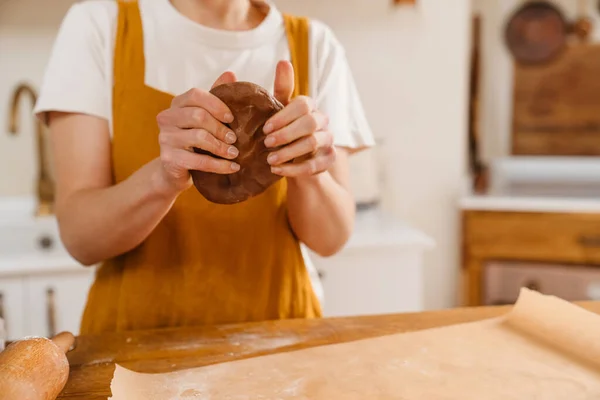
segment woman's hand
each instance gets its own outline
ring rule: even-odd
[[[159,141],[164,183],[169,187],[179,192],[189,188],[192,184],[189,170],[197,170],[222,174],[230,174],[239,170],[240,166],[231,160],[237,157],[239,153],[234,144],[237,139],[233,131],[225,125],[233,120],[232,113],[224,103],[210,92],[199,89],[192,89],[187,92],[174,98],[170,108],[161,112],[157,117],[157,121],[160,128]],[[212,86],[235,81],[235,76],[230,72],[225,72]],[[222,159],[208,155],[195,153],[194,148],[205,150]]]
[[[275,97],[285,105],[284,109],[280,111],[267,121],[264,128],[264,132],[267,136],[265,140],[265,147],[270,148],[282,147],[268,155],[268,161],[274,174],[290,177],[303,177],[315,175],[330,169],[335,162],[336,158],[335,148],[333,144],[333,135],[328,130],[328,117],[317,110],[313,99],[305,96],[298,96],[290,102],[294,84],[293,68],[289,62],[280,62],[277,67],[275,82]]]

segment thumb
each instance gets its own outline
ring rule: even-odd
[[[277,65],[275,77],[274,90],[274,97],[278,100],[284,105],[287,105],[289,102],[293,93],[295,83],[294,78],[294,72],[292,64],[288,61],[280,61]]]
[[[219,76],[212,86],[211,89],[215,88],[217,86],[228,83],[232,83],[236,81],[237,79],[236,75],[232,72],[231,71],[227,71],[225,72]]]

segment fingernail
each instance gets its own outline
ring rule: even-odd
[[[265,125],[263,129],[264,133],[267,134],[271,132],[273,128],[273,127],[272,123],[269,123],[265,124]]]
[[[232,132],[228,132],[225,137],[225,140],[227,144],[231,144],[235,143],[236,139],[237,139],[235,134]]]
[[[232,157],[237,157],[239,154],[239,152],[237,148],[233,146],[230,146],[227,151],[228,155]]]
[[[240,169],[240,165],[236,163],[231,163],[231,169],[235,171],[238,171]]]
[[[230,113],[226,113],[224,116],[224,121],[227,122],[232,122],[233,120],[234,119],[232,114]]]
[[[282,168],[280,167],[271,167],[271,172],[275,174],[278,174],[282,172]]]
[[[276,140],[275,137],[271,136],[269,136],[265,139],[264,143],[266,147],[272,147],[275,143]]]
[[[267,161],[269,164],[273,164],[277,161],[277,157],[278,158],[276,154],[271,154],[267,157]]]

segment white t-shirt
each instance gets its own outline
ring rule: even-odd
[[[226,71],[233,71],[240,80],[255,82],[272,92],[276,65],[279,60],[289,60],[289,51],[282,14],[268,1],[269,12],[261,24],[254,29],[243,31],[223,31],[200,25],[179,13],[168,0],[138,0],[144,29],[145,85],[176,96],[194,87],[208,90],[219,75]],[[62,22],[45,74],[35,111],[41,119],[46,111],[84,113],[107,119],[112,130],[112,106],[113,62],[118,9],[116,0],[88,0],[73,5]],[[319,109],[329,117],[331,132],[335,135],[335,145],[356,149],[372,146],[374,142],[343,48],[329,28],[319,21],[311,20],[309,57],[310,79],[309,90]],[[322,290],[304,247],[303,251],[317,294],[322,298]]]

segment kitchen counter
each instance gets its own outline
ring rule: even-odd
[[[406,314],[349,318],[310,320],[291,320],[199,328],[182,328],[132,332],[78,337],[75,350],[68,354],[71,370],[69,381],[59,399],[104,400],[110,395],[110,385],[115,363],[140,372],[164,372],[219,363],[268,354],[322,345],[345,342],[390,334],[414,331],[495,317],[507,312],[509,307],[474,307]],[[600,315],[600,302],[586,302],[579,305]]]
[[[472,192],[469,182],[465,184],[464,196],[459,200],[459,207],[464,210],[521,212],[570,213],[600,213],[600,161],[595,157],[562,157],[511,156],[494,159],[490,163],[490,173],[488,193],[480,195]]]
[[[0,278],[27,275],[51,273],[87,273],[93,270],[93,266],[87,269],[80,264],[67,254],[61,254],[45,256],[33,254],[35,255],[27,255],[7,257],[0,256]]]
[[[600,198],[573,197],[523,195],[512,196],[506,195],[468,195],[460,199],[459,203],[460,209],[465,210],[491,211],[532,212],[561,213],[600,213]]]
[[[414,247],[428,250],[435,247],[435,242],[431,237],[399,220],[393,216],[379,209],[370,209],[357,212],[354,231],[344,249],[373,248],[379,248],[389,246],[396,246],[400,248]]]

